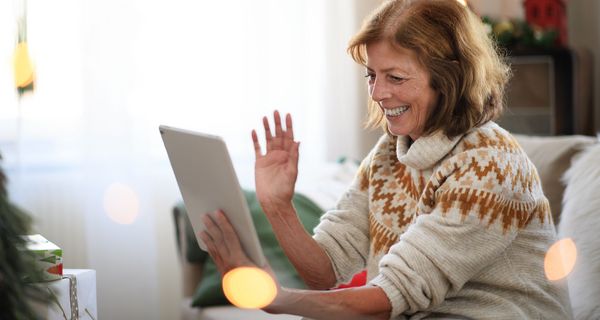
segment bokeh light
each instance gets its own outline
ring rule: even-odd
[[[224,275],[222,283],[224,293],[228,300],[235,306],[248,309],[253,308],[262,308],[268,306],[273,300],[277,293],[277,288],[273,279],[268,273],[261,269],[253,267],[240,267],[231,270]]]
[[[577,250],[574,241],[570,238],[566,238],[558,241],[550,247],[546,254],[544,264],[546,276],[549,280],[559,280],[566,277],[574,268],[577,256]]]
[[[114,221],[120,224],[132,224],[136,219],[139,214],[139,201],[136,193],[130,186],[120,183],[112,183],[106,190],[104,196],[104,209],[108,216]]]
[[[457,0],[458,2],[464,6],[467,6],[467,1],[465,0]]]
[[[32,83],[34,78],[34,70],[32,62],[30,58],[27,43],[22,42],[16,45],[14,56],[14,67],[15,75],[14,73],[16,87],[25,87]]]

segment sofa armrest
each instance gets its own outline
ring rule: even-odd
[[[184,298],[188,298],[193,296],[198,285],[202,279],[204,262],[190,262],[187,258],[188,242],[186,238],[186,234],[185,229],[187,225],[185,219],[188,217],[176,207],[173,210],[173,215],[177,241],[178,250],[178,254],[181,266],[183,294]]]
[[[587,147],[597,143],[597,138],[577,135],[567,136],[555,136],[547,137],[531,136],[515,134],[514,136],[535,166],[540,177],[544,194],[548,198],[554,222],[556,226],[560,222],[563,194],[565,187],[561,178],[566,170],[571,166],[572,159],[579,153]]]

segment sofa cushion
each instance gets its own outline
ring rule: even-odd
[[[544,192],[549,201],[555,225],[560,222],[562,196],[565,186],[561,179],[566,170],[570,167],[573,157],[587,146],[597,142],[597,139],[592,137],[575,135],[569,136],[561,136],[545,137],[521,135],[515,134],[517,140],[536,167],[541,180]]]
[[[285,255],[277,240],[265,215],[261,208],[254,192],[245,190],[244,192],[263,251],[278,280],[283,286],[293,288],[305,288],[304,283]],[[192,305],[196,307],[203,307],[229,304],[223,293],[221,285],[221,277],[208,253],[200,249],[196,241],[194,233],[187,217],[183,203],[179,203],[174,210],[178,211],[186,223],[185,234],[187,249],[185,256],[190,263],[203,263],[203,277],[192,299]],[[310,233],[318,223],[323,210],[306,197],[300,194],[296,194],[293,199],[294,206],[306,230]]]
[[[559,238],[571,238],[575,243],[577,250],[576,262],[574,268],[568,278],[568,284],[569,294],[575,319],[600,319],[600,307],[598,303],[600,296],[600,239],[598,235],[600,228],[600,166],[600,143],[585,150],[576,160],[565,176],[565,180],[567,184],[564,197],[564,204],[561,222],[558,227]]]
[[[211,308],[201,309],[197,319],[206,320],[282,320],[299,320],[303,317],[286,314],[270,314],[258,309],[241,309],[231,306],[216,306]]]

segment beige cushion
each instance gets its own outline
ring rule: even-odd
[[[555,225],[559,223],[560,218],[562,197],[565,187],[561,179],[566,170],[570,167],[573,157],[587,146],[588,146],[598,141],[593,137],[575,135],[571,136],[540,137],[514,134],[515,137],[536,167],[542,182],[542,187],[546,196],[549,200],[552,213]]]

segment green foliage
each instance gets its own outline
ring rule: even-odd
[[[489,35],[493,37],[501,47],[509,49],[551,48],[556,46],[556,41],[558,37],[558,32],[553,29],[542,29],[529,25],[526,21],[520,20],[497,20],[484,16],[482,20],[486,26],[488,26]]]
[[[27,301],[37,301],[41,303],[47,303],[49,297],[37,286],[29,285],[23,280],[27,277],[33,281],[39,280],[39,274],[35,270],[35,259],[32,253],[24,250],[25,242],[21,235],[28,234],[31,221],[28,215],[9,202],[5,186],[6,178],[0,169],[0,319],[34,319],[38,318]]]

